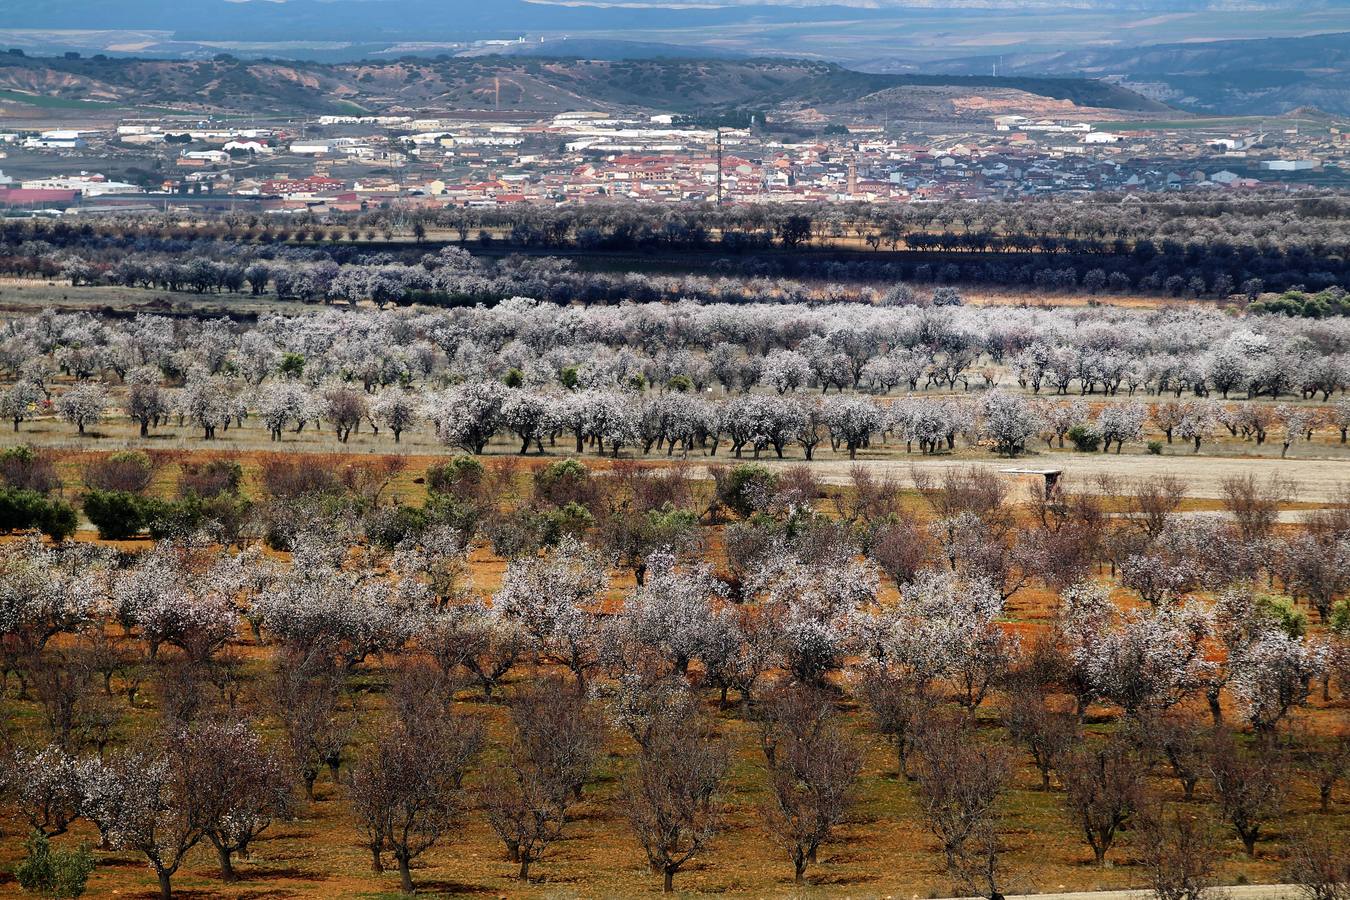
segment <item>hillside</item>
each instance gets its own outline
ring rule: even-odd
[[[996,93],[1011,106],[1034,110],[1048,102],[1061,107],[1089,107],[1131,112],[1153,112],[1166,107],[1108,83],[1087,79],[891,75],[856,72],[833,64],[797,60],[715,59],[578,60],[509,57],[443,58],[331,64],[266,60],[244,61],[225,56],[203,61],[126,59],[43,59],[0,54],[0,89],[68,100],[96,100],[131,106],[173,106],[205,111],[304,114],[327,112],[445,112],[492,109],[545,113],[579,108],[661,110],[686,113],[744,108],[789,113],[807,110],[847,116],[861,113],[961,119],[965,107],[958,101]]]
[[[1173,105],[1197,112],[1227,114],[1280,114],[1302,107],[1314,107],[1333,113],[1350,114],[1350,32],[1301,37],[1163,44],[1142,47],[1081,50],[1051,54],[1022,54],[999,57],[1001,70],[1011,75],[1043,74],[1097,78],[1115,77]],[[933,70],[956,73],[989,71],[993,58],[985,55],[933,64]]]

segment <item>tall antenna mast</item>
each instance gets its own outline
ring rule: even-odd
[[[720,207],[723,203],[723,155],[722,130],[720,124],[716,129],[716,163],[717,167],[716,178],[716,204]]]

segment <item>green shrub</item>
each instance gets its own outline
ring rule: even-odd
[[[741,464],[734,467],[722,477],[717,479],[717,498],[722,504],[742,518],[748,518],[755,510],[762,495],[772,492],[777,484],[777,475],[765,467],[757,464]]]
[[[477,505],[453,496],[441,494],[432,494],[425,505],[424,510],[428,518],[428,524],[442,524],[453,528],[468,539],[478,532],[481,518],[481,511]]]
[[[694,389],[694,383],[688,376],[681,374],[671,377],[668,381],[666,387],[670,390],[681,393],[688,393]]]
[[[570,501],[560,507],[549,511],[541,515],[542,526],[541,533],[542,543],[546,546],[555,546],[566,536],[580,537],[596,523],[594,517],[588,509],[576,502]]]
[[[1077,452],[1095,452],[1100,448],[1102,437],[1095,427],[1089,424],[1074,425],[1066,434]]]
[[[1330,617],[1330,625],[1335,632],[1341,635],[1350,636],[1350,599],[1343,599],[1338,601],[1333,605]]]
[[[78,516],[73,506],[65,501],[50,499],[41,510],[36,525],[39,530],[54,541],[63,541],[74,535],[78,526]]]
[[[150,498],[143,498],[141,507],[145,530],[156,540],[187,535],[199,530],[207,519],[202,499],[193,495],[176,501],[167,501]]]
[[[179,480],[179,492],[181,496],[195,495],[202,498],[211,498],[226,494],[237,494],[244,478],[241,465],[233,459],[214,459],[200,464],[184,463]]]
[[[8,488],[2,488],[0,492],[0,532],[15,532],[36,529],[56,541],[65,540],[75,533],[78,523],[78,518],[73,506],[61,500],[47,497],[37,491]]]
[[[1163,451],[1163,443],[1160,441],[1155,440],[1147,442],[1146,447],[1149,454],[1154,455],[1162,455]]]
[[[1301,638],[1306,634],[1308,623],[1306,614],[1299,609],[1291,598],[1278,595],[1261,594],[1256,597],[1257,608],[1272,624],[1293,638]]]
[[[390,550],[407,538],[415,537],[425,531],[430,521],[427,509],[403,505],[390,507],[381,507],[368,516],[365,523],[365,530],[367,538],[372,544]]]
[[[488,538],[495,554],[509,560],[535,553],[544,543],[544,534],[545,524],[542,517],[529,508],[521,508],[510,513],[490,519],[485,529]]]
[[[152,513],[151,505],[145,498],[127,491],[91,490],[85,494],[83,504],[85,515],[98,530],[100,540],[125,540],[136,536],[147,530]]]
[[[442,464],[430,467],[425,476],[428,491],[438,494],[463,496],[476,490],[481,483],[485,473],[484,465],[472,455],[457,455]]]
[[[47,838],[36,830],[25,843],[26,857],[15,867],[14,874],[24,891],[50,898],[78,898],[85,892],[88,878],[94,868],[95,862],[87,847],[82,846],[75,850],[53,850]]]
[[[305,357],[300,354],[292,352],[287,352],[283,357],[279,365],[278,370],[282,375],[292,378],[300,378],[303,374],[306,362]]]
[[[584,502],[590,495],[590,473],[586,466],[576,459],[567,458],[553,461],[536,472],[534,476],[534,491],[536,497],[559,507],[572,503]]]

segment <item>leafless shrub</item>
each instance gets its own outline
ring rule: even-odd
[[[141,494],[149,488],[159,467],[156,458],[137,451],[112,453],[94,458],[85,464],[83,478],[87,487],[94,490],[127,492]]]
[[[1186,485],[1173,474],[1134,481],[1127,495],[1127,509],[1130,520],[1150,540],[1157,538],[1174,519],[1187,493]]]

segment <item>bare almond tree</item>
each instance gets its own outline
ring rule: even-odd
[[[1319,799],[1319,811],[1325,814],[1329,812],[1332,796],[1337,784],[1343,780],[1350,769],[1350,730],[1343,729],[1329,739],[1318,745],[1306,746],[1301,755],[1306,762],[1307,769],[1317,787]]]
[[[858,693],[871,716],[874,729],[891,743],[896,751],[898,776],[907,780],[913,780],[909,762],[920,726],[932,712],[938,702],[929,689],[929,679],[910,670],[896,667],[877,668],[867,672],[861,680]]]
[[[1081,831],[1092,851],[1097,864],[1102,867],[1119,831],[1137,810],[1141,800],[1141,786],[1148,767],[1122,736],[1112,736],[1095,746],[1085,746],[1066,756],[1059,770],[1066,794],[1066,807],[1070,819]]]
[[[519,864],[519,879],[528,879],[530,865],[541,858],[549,845],[562,835],[570,805],[580,799],[583,785],[593,768],[602,744],[605,730],[588,699],[564,687],[561,679],[547,678],[529,688],[517,698],[511,714],[516,729],[506,762],[490,775],[480,794],[489,823],[506,845],[509,860]]]
[[[324,654],[284,649],[278,656],[277,674],[273,686],[273,702],[282,726],[291,769],[301,780],[307,800],[315,800],[314,786],[323,767],[339,760],[351,726],[339,708],[343,686],[343,677]]]
[[[377,872],[381,869],[380,855],[387,850],[393,857],[399,870],[401,889],[406,894],[415,893],[410,867],[422,854],[456,831],[461,821],[464,802],[462,785],[464,760],[460,744],[436,739],[450,736],[445,732],[435,734],[428,728],[411,728],[403,721],[390,722],[375,743],[357,763],[347,780],[348,792],[359,830],[370,848]]]
[[[542,679],[521,692],[512,704],[512,718],[522,749],[556,788],[579,799],[602,749],[606,728],[593,703],[583,695],[564,691],[561,680],[555,677]]]
[[[649,732],[639,748],[637,766],[628,779],[623,792],[627,818],[654,871],[663,873],[663,891],[672,893],[675,875],[693,858],[706,850],[710,842],[725,827],[721,788],[730,761],[723,741],[714,735],[710,722],[700,716],[677,724],[666,720]]]
[[[1141,813],[1139,824],[1139,854],[1149,885],[1158,900],[1205,900],[1213,895],[1216,882],[1216,864],[1220,854],[1212,823],[1193,807],[1166,807],[1156,802],[1148,802]]]
[[[1197,786],[1204,774],[1212,733],[1210,729],[1201,725],[1182,712],[1174,710],[1163,712],[1147,712],[1132,722],[1128,733],[1137,750],[1143,754],[1160,756],[1167,764],[1168,770],[1182,790],[1185,801],[1192,801]]]
[[[918,798],[925,824],[939,841],[949,873],[960,885],[972,854],[982,855],[988,848],[996,813],[995,806],[1010,779],[1010,765],[1007,751],[1003,747],[978,739],[968,718],[942,714],[934,716],[925,724],[917,743],[921,761],[917,770]]]
[[[766,708],[761,726],[761,742],[768,765],[771,794],[761,807],[761,815],[772,838],[789,853],[794,865],[794,881],[802,883],[807,865],[816,861],[818,847],[848,815],[857,800],[857,784],[862,762],[861,749],[842,731],[829,698],[818,691],[798,687],[783,689]]]
[[[1027,750],[1041,777],[1041,789],[1048,792],[1051,788],[1051,775],[1065,755],[1070,752],[1080,737],[1077,716],[1071,713],[1050,708],[1046,699],[1038,693],[1023,690],[1013,692],[1009,700],[1006,722],[1009,736]]]
[[[1265,823],[1283,811],[1288,788],[1288,771],[1282,760],[1265,742],[1259,741],[1248,752],[1239,748],[1233,734],[1217,730],[1212,741],[1208,758],[1208,770],[1221,816],[1234,828],[1249,856],[1253,857]]]
[[[1350,844],[1343,834],[1338,835],[1326,828],[1294,836],[1290,850],[1290,860],[1285,877],[1288,882],[1297,886],[1306,900],[1350,900]]]

